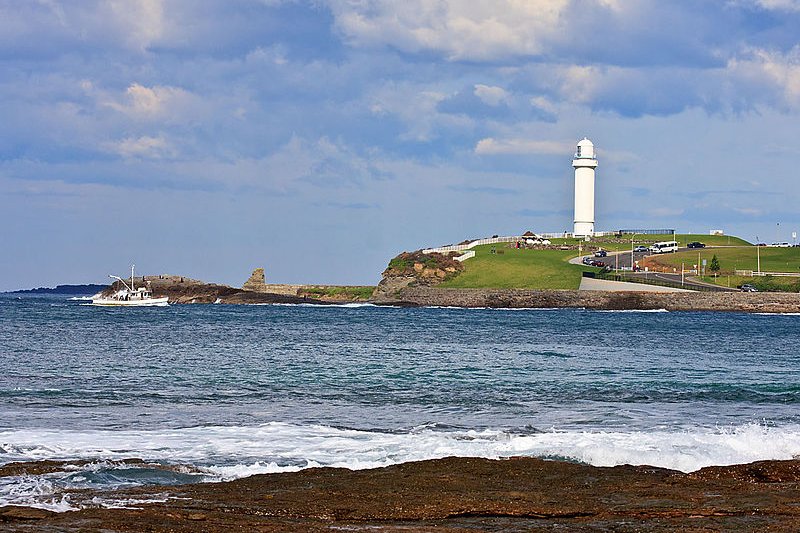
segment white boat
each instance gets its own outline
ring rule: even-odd
[[[168,305],[168,297],[154,298],[148,282],[146,287],[141,287],[135,288],[134,283],[134,269],[135,265],[133,265],[131,271],[130,285],[123,279],[113,275],[108,276],[121,282],[124,287],[107,296],[102,296],[102,293],[92,298],[92,305],[105,306],[164,306]]]

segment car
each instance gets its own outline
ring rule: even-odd
[[[582,259],[582,263],[586,265],[591,265],[591,264],[593,261],[591,257],[587,256]]]
[[[792,246],[787,242],[775,242],[770,245],[770,247],[774,247],[787,248]]]
[[[691,242],[686,246],[689,248],[705,248],[705,244],[697,241],[693,241],[695,242]]]
[[[592,261],[590,264],[595,267],[601,267],[601,268],[606,266],[604,262],[600,261]]]
[[[636,246],[633,251],[637,253],[645,253],[649,251],[649,248],[645,246],[643,246],[639,245],[641,246]]]
[[[597,257],[606,257],[607,255],[607,251],[601,249],[594,252],[594,256]]]
[[[740,290],[743,292],[759,292],[757,288],[754,285],[750,284],[744,284],[740,286]]]

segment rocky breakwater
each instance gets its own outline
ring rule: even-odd
[[[464,266],[453,258],[457,253],[447,255],[438,253],[423,254],[421,250],[411,252],[403,252],[391,260],[387,268],[382,274],[382,279],[373,293],[372,300],[377,303],[389,304],[404,303],[405,298],[401,295],[404,290],[412,288],[427,288],[432,287],[446,280],[456,276],[463,271]],[[406,305],[417,305],[409,301]]]
[[[417,306],[490,307],[499,308],[581,308],[605,310],[642,310],[665,309],[671,311],[725,311],[783,313],[800,313],[800,294],[792,293],[683,292],[679,293],[627,292],[502,289],[448,289],[431,286],[409,285],[376,299],[376,303],[396,305]]]

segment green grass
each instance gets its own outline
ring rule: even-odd
[[[717,277],[709,276],[701,277],[704,281],[726,287],[736,288],[746,283],[754,285],[759,291],[766,292],[800,292],[800,277],[766,276],[756,276],[750,277],[731,275],[721,275]]]
[[[630,250],[632,239],[634,246],[643,245],[649,245],[655,242],[674,240],[672,234],[655,235],[633,234],[626,234],[619,238],[612,236],[594,238],[591,242],[587,243],[580,239],[568,239],[560,238],[550,239],[553,245],[565,244],[575,246],[580,242],[584,244],[602,248],[611,251]],[[751,244],[746,241],[734,236],[718,236],[695,234],[675,234],[675,238],[681,246],[686,246],[689,242],[698,241],[710,246],[747,246]]]
[[[348,299],[355,301],[365,301],[370,298],[375,288],[374,286],[328,286],[326,287],[307,287],[300,290],[299,295],[314,298]]]
[[[516,249],[502,244],[478,246],[474,248],[476,255],[463,263],[466,270],[454,278],[440,284],[439,287],[456,288],[514,288],[537,289],[578,289],[583,271],[598,269],[576,265],[571,265],[567,261],[578,254],[573,250],[538,250]],[[492,247],[503,253],[491,254]]]
[[[772,272],[795,272],[800,276],[800,248],[781,248],[746,246],[742,247],[720,248],[708,248],[654,256],[659,263],[671,266],[680,269],[683,262],[687,269],[691,269],[693,265],[698,264],[698,253],[701,263],[704,258],[707,262],[707,272],[713,256],[717,256],[721,268],[720,274],[733,274],[735,270],[757,270],[757,254],[761,259],[761,271]]]

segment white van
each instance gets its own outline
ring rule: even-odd
[[[649,251],[654,254],[666,253],[671,252],[676,252],[678,249],[678,243],[675,241],[665,241],[656,243],[650,246]]]

